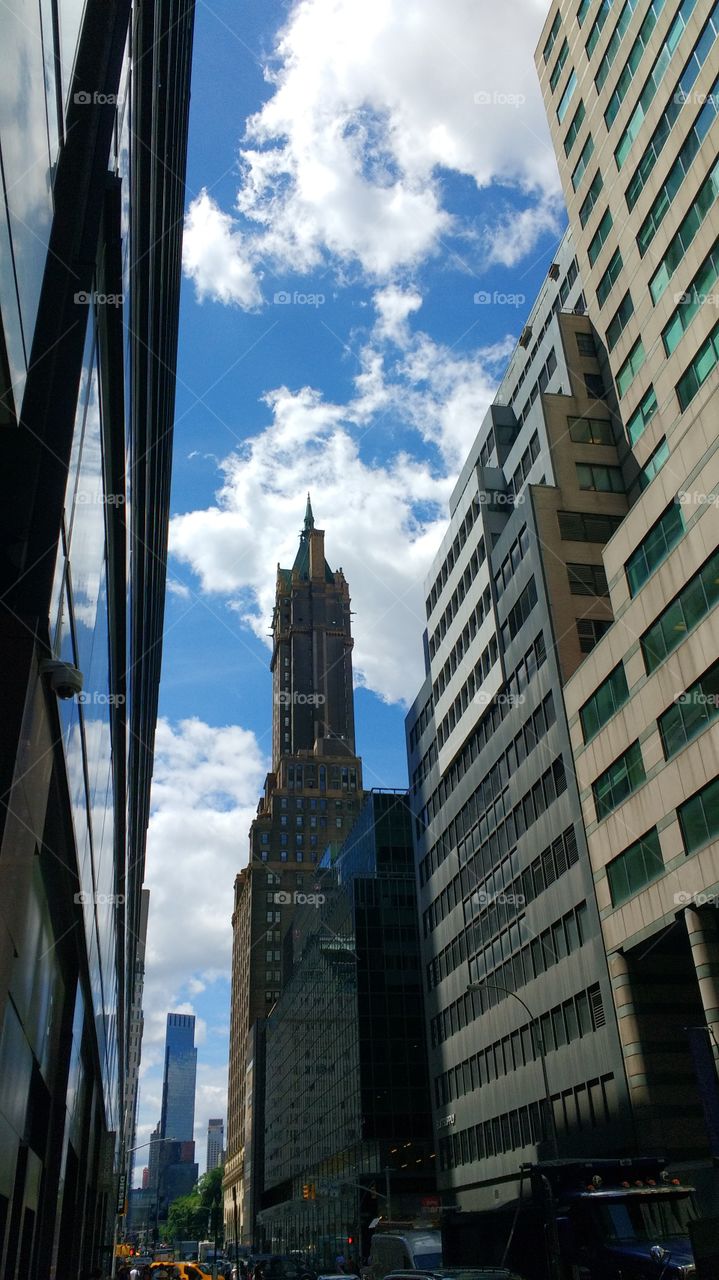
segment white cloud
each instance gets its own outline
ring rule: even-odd
[[[253,309],[259,304],[258,263],[280,273],[308,273],[331,260],[338,270],[358,268],[376,282],[393,278],[400,269],[416,266],[437,252],[445,237],[464,236],[474,252],[482,251],[485,227],[465,224],[451,204],[441,179],[446,171],[471,179],[479,190],[497,184],[518,191],[542,207],[560,188],[533,61],[534,47],[546,13],[546,0],[517,0],[499,8],[490,0],[454,0],[450,6],[431,0],[304,0],[294,4],[266,74],[275,91],[248,123],[240,152],[242,179],[236,202],[241,229],[203,192],[190,206],[185,235],[185,270],[194,278],[199,295]],[[529,213],[523,220],[516,251],[528,252],[548,225],[546,217]]]
[[[204,189],[191,204],[186,221],[183,242],[183,267],[185,274],[193,280],[198,299],[203,300],[208,297],[225,304],[233,303],[247,310],[254,310],[261,305],[262,295],[258,279],[248,255],[248,246],[230,216],[220,210],[215,202]]]

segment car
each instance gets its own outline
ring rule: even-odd
[[[442,1245],[440,1232],[432,1228],[420,1229],[398,1228],[393,1230],[376,1230],[372,1236],[367,1268],[371,1280],[384,1280],[391,1273],[429,1271],[442,1268]]]
[[[317,1275],[316,1280],[359,1280],[359,1277],[355,1273],[324,1272]]]
[[[180,1262],[160,1261],[151,1264],[150,1269],[151,1280],[212,1280],[211,1272],[207,1271],[203,1264],[196,1262]]]

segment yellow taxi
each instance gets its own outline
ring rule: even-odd
[[[161,1261],[151,1264],[150,1269],[152,1280],[211,1280],[211,1272],[207,1271],[202,1263],[194,1262],[175,1262]]]

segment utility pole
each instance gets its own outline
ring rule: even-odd
[[[390,1176],[390,1167],[386,1164],[384,1171],[385,1175],[386,1199],[387,1217],[390,1221],[392,1216],[391,1211],[391,1199]]]

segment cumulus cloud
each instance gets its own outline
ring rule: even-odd
[[[253,310],[259,303],[258,265],[267,263],[272,270],[306,273],[330,261],[339,271],[355,268],[378,283],[427,260],[447,236],[459,236],[481,249],[487,227],[466,224],[444,190],[443,175],[448,172],[471,180],[478,190],[500,184],[545,209],[560,190],[533,62],[533,51],[546,11],[546,0],[517,0],[502,8],[486,0],[454,0],[450,6],[426,0],[303,0],[294,4],[265,74],[274,89],[264,106],[248,120],[240,150],[241,182],[236,201],[237,224],[203,192],[191,205],[185,233],[185,268],[200,294]],[[529,211],[515,241],[515,253],[529,251],[548,224],[545,214],[533,218]]]

